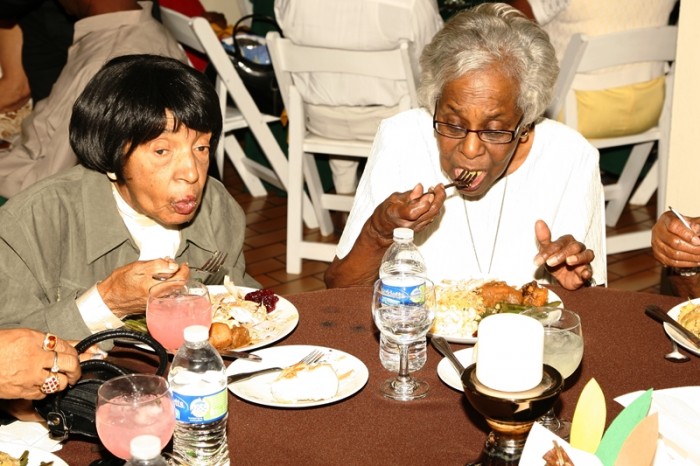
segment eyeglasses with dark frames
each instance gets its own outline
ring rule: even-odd
[[[502,130],[474,130],[436,120],[437,107],[436,103],[433,119],[433,128],[439,135],[453,139],[465,139],[470,132],[475,133],[481,141],[494,144],[507,144],[512,142],[516,137],[520,129],[522,123],[523,117],[521,117],[514,131]]]

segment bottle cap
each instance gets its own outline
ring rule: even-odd
[[[394,240],[410,240],[412,241],[414,237],[414,233],[412,229],[403,227],[393,229],[393,234]]]
[[[161,453],[161,446],[159,437],[145,434],[134,437],[130,442],[130,453],[132,458],[142,459],[146,460],[155,458]]]
[[[184,340],[188,342],[196,343],[208,340],[209,335],[209,331],[207,327],[202,325],[194,325],[184,328]]]

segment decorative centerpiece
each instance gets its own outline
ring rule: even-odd
[[[543,363],[543,349],[544,333],[542,325],[531,317],[515,314],[495,314],[482,320],[478,329],[479,336],[476,363],[466,368],[461,377],[465,395],[473,407],[484,416],[492,430],[488,436],[481,457],[470,466],[518,465],[527,436],[534,422],[554,405],[563,386],[563,379],[557,370]]]

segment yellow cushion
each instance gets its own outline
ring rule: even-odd
[[[652,80],[632,85],[598,91],[575,91],[578,107],[578,131],[588,138],[600,138],[615,137],[640,133],[654,127],[658,122],[662,109],[665,91],[664,83],[666,78],[662,76]]]

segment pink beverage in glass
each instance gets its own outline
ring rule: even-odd
[[[212,314],[211,305],[208,296],[182,295],[173,297],[153,298],[149,303],[147,313],[147,327],[152,336],[167,349],[174,352],[184,343],[183,333],[185,328],[192,325],[202,325],[210,328],[212,320]]]
[[[106,449],[119,458],[127,460],[130,458],[130,441],[138,435],[149,434],[159,437],[162,449],[167,445],[174,432],[175,422],[174,406],[170,395],[160,396],[146,393],[135,398],[133,395],[121,395],[99,405],[96,414],[96,426],[99,437]]]

